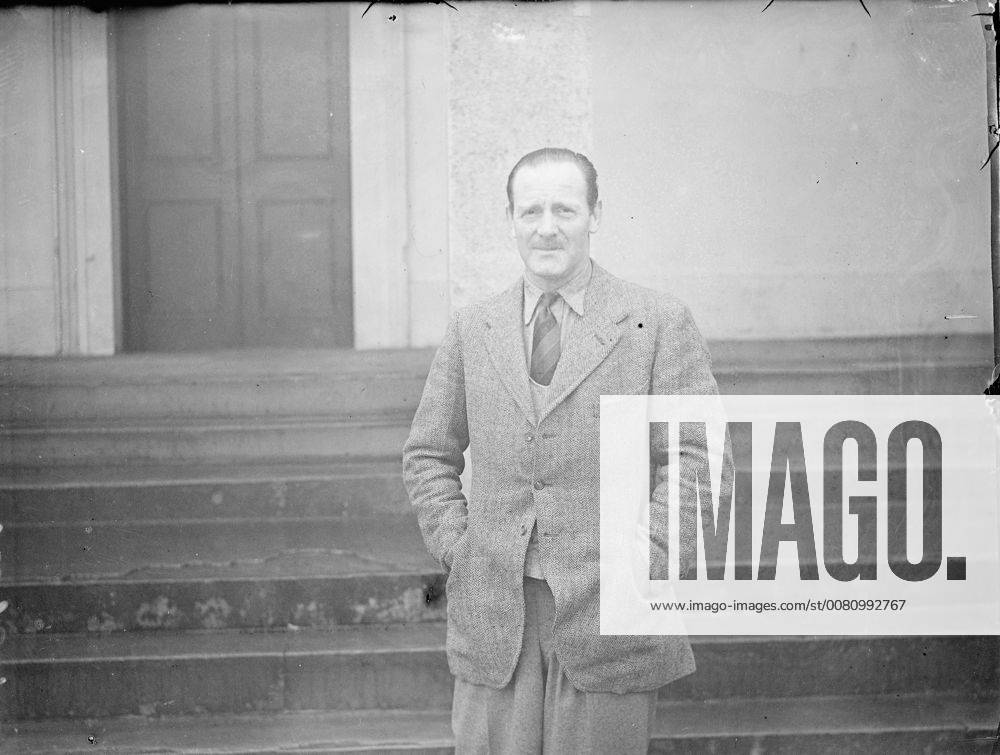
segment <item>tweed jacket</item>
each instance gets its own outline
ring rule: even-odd
[[[694,659],[686,636],[601,636],[599,630],[599,398],[601,394],[704,394],[717,392],[709,354],[687,308],[672,297],[622,281],[595,264],[580,319],[573,327],[551,382],[544,407],[535,417],[523,349],[522,280],[490,300],[461,309],[452,318],[432,364],[404,451],[404,480],[428,550],[447,570],[447,656],[452,673],[472,683],[500,688],[510,681],[521,649],[524,620],[523,577],[526,548],[536,522],[541,563],[555,600],[554,648],[572,683],[580,690],[620,693],[654,689],[694,671]],[[666,439],[651,426],[652,500],[666,500]],[[651,534],[651,561],[666,563],[666,534]],[[460,483],[465,449],[469,447],[472,479],[467,492]],[[693,556],[694,532],[681,533],[682,560]]]

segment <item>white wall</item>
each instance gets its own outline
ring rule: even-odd
[[[435,344],[450,310],[505,287],[521,269],[504,217],[506,173],[519,155],[547,143],[589,151],[600,174],[606,221],[595,239],[595,257],[626,278],[674,291],[689,303],[707,337],[733,339],[983,333],[990,331],[988,171],[978,171],[986,152],[985,42],[968,3],[928,3],[893,0],[870,4],[870,19],[856,2],[775,2],[764,14],[753,1],[604,3],[583,1],[570,3],[395,6],[356,7],[352,19],[352,168],[357,341],[360,348]],[[114,347],[115,289],[106,19],[86,11],[34,8],[0,11],[0,354],[106,353]]]
[[[590,153],[592,144],[591,49],[593,30],[586,3],[471,3],[448,15],[450,51],[449,146],[449,180],[450,276],[452,304],[456,306],[477,300],[508,284],[522,270],[505,216],[507,175],[513,164],[527,152],[546,145],[560,145]]]
[[[988,171],[979,171],[987,153],[985,45],[979,19],[970,17],[970,3],[870,2],[871,19],[855,0],[814,3],[777,1],[763,14],[758,2],[594,4],[594,156],[601,178],[606,214],[595,253],[625,277],[675,292],[690,304],[706,336],[717,338],[770,338],[986,332],[991,328]],[[977,315],[977,319],[945,320],[955,315]]]
[[[869,4],[871,19],[855,0],[831,2],[776,2],[763,14],[763,2],[481,4],[450,17],[451,296],[455,307],[500,289],[518,272],[518,260],[503,220],[504,184],[509,167],[521,153],[548,143],[591,149],[605,206],[604,225],[594,239],[594,256],[623,277],[675,293],[688,302],[707,337],[743,339],[988,332],[991,324],[988,171],[978,171],[986,155],[985,46],[981,27],[967,3],[878,2]],[[975,315],[975,319],[945,319],[946,315]]]
[[[54,354],[59,348],[58,318],[57,215],[53,80],[52,11],[46,9],[0,10],[0,353],[31,354]]]

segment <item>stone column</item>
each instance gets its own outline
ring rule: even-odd
[[[76,7],[54,11],[56,148],[58,212],[60,352],[74,354],[110,354],[116,350],[119,314],[119,307],[112,169],[111,107],[107,16]]]
[[[112,192],[109,60],[106,16],[79,9],[24,8],[0,12],[0,263],[0,353],[34,355],[113,353],[116,344],[117,294]]]
[[[358,349],[433,345],[440,341],[448,317],[448,243],[447,40],[444,33],[446,6],[392,5],[378,3],[364,12],[364,5],[352,6],[350,79],[351,101],[352,239],[355,304],[355,344]]]

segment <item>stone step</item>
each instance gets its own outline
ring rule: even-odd
[[[249,711],[446,708],[453,688],[444,653],[444,626],[433,622],[276,632],[200,631],[122,632],[66,635],[44,634],[11,636],[0,650],[6,684],[0,686],[3,720],[243,712]],[[972,702],[998,694],[998,641],[990,637],[787,637],[692,637],[698,672],[663,689],[661,698],[674,701],[824,695],[956,694]]]
[[[339,629],[329,632],[251,632],[213,631],[112,633],[100,636],[44,635],[10,637],[0,651],[7,683],[0,688],[5,710],[2,719],[75,717],[260,711],[273,710],[387,708],[446,708],[453,684],[443,657],[443,634],[440,625],[412,624]]]
[[[394,573],[433,566],[423,544],[415,517],[411,514],[390,517],[351,519],[324,517],[285,519],[134,522],[107,522],[39,527],[10,526],[0,533],[3,551],[3,584],[83,582],[158,581],[181,578],[210,579],[226,576],[231,579],[348,574]]]
[[[378,519],[224,520],[127,524],[97,523],[92,525],[9,527],[1,535],[4,565],[0,593],[10,606],[0,616],[0,624],[8,633],[129,631],[142,629],[267,628],[294,626],[324,627],[336,624],[438,620],[444,618],[444,577],[439,566],[427,555],[413,515]]]
[[[105,416],[92,419],[0,424],[0,460],[3,466],[13,470],[99,464],[107,466],[172,464],[277,463],[294,463],[307,458],[314,464],[373,459],[399,460],[415,410],[416,404],[398,413],[338,416],[318,414],[274,416],[262,409],[259,415],[224,417],[205,416],[145,418]],[[827,393],[870,393],[862,390],[838,390],[844,386],[829,385]]]
[[[32,634],[41,632],[82,633],[163,629],[254,629],[324,627],[347,624],[435,621],[445,618],[444,576],[430,570],[373,574],[348,572],[334,575],[229,579],[221,578],[150,581],[1,586],[0,595],[10,604],[0,619],[0,630],[9,634]]]
[[[182,522],[186,520],[240,519],[347,518],[411,513],[402,481],[400,459],[351,463],[309,460],[294,460],[280,464],[264,462],[249,464],[133,464],[125,466],[95,463],[86,466],[9,468],[0,471],[0,521],[6,525],[92,524],[96,522]]]
[[[438,620],[445,615],[444,573],[426,552],[413,511],[374,517],[334,516],[157,520],[13,524],[0,533],[2,564],[0,595],[10,605],[0,616],[0,627],[9,633],[127,631],[146,629],[282,628],[288,625],[318,627],[349,623]],[[968,568],[977,569],[975,559],[969,559]]]
[[[276,350],[199,354],[125,354],[112,357],[58,359],[0,358],[0,398],[0,419],[7,423],[123,416],[142,417],[230,417],[265,413],[277,415],[348,415],[413,411],[434,353],[431,349],[375,351]],[[989,375],[990,337],[953,338],[949,347],[939,338],[716,342],[711,345],[717,382],[731,393],[980,393]]]
[[[155,463],[108,464],[99,462],[82,466],[8,467],[0,470],[0,522],[9,525],[92,524],[96,522],[176,522],[190,520],[285,519],[325,517],[353,518],[396,514],[408,515],[412,510],[403,484],[401,459],[397,458],[342,460],[294,459],[282,462],[266,461],[221,464]]]
[[[413,412],[433,355],[433,349],[402,349],[377,351],[268,349],[225,352],[173,354],[124,354],[111,357],[33,359],[0,356],[0,425],[116,417],[350,416]],[[991,345],[989,333],[971,335],[787,340],[715,341],[710,344],[715,374],[723,392],[757,394],[888,393],[981,393],[991,372]]]
[[[105,358],[45,359],[0,359],[0,422],[9,426],[102,421],[111,418],[137,420],[163,420],[266,418],[322,417],[348,419],[360,417],[412,415],[420,396],[433,354],[431,350],[341,351],[268,350],[202,354],[128,354]]]
[[[0,466],[18,466],[182,460],[203,463],[207,460],[398,457],[433,354],[429,349],[376,352],[336,351],[287,351],[181,355],[132,355],[87,359],[0,359]],[[935,339],[841,339],[801,342],[737,342],[717,345],[716,376],[724,393],[771,394],[981,393],[990,372],[987,338],[957,339],[946,349]]]
[[[910,394],[924,395],[949,394],[979,394],[986,388],[991,370],[988,354],[985,359],[967,364],[940,364],[914,362],[901,364],[844,362],[840,364],[817,365],[790,363],[785,366],[777,363],[762,365],[728,365],[724,363],[712,369],[721,393],[735,395],[887,395]]]
[[[0,458],[5,466],[19,467],[98,463],[119,465],[155,462],[258,461],[292,461],[306,458],[333,463],[342,460],[375,458],[398,459],[408,433],[412,413],[404,416],[377,416],[346,419],[315,416],[282,418],[252,417],[228,419],[194,418],[181,422],[172,418],[146,421],[99,420],[73,423],[34,423],[29,426],[10,425],[0,435]]]
[[[650,753],[701,752],[724,753],[839,753],[989,752],[995,736],[997,707],[991,702],[972,702],[955,695],[847,696],[764,698],[660,703]],[[23,722],[3,725],[6,746],[17,753],[201,753],[212,755],[243,753],[371,753],[421,755],[451,755],[454,750],[448,710],[360,710],[347,712],[317,711],[245,715],[183,716],[166,718],[134,717],[84,721]]]
[[[430,351],[258,352],[203,355],[133,355],[81,360],[0,359],[0,458],[5,466],[104,463],[113,464],[170,460],[291,459],[309,457],[324,459],[379,457],[397,458],[419,397],[431,358]]]

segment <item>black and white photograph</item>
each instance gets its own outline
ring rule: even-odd
[[[1000,753],[1000,50],[1000,8],[989,0],[612,0],[27,5],[0,6],[0,751],[15,753],[353,753],[490,755],[688,753]]]

